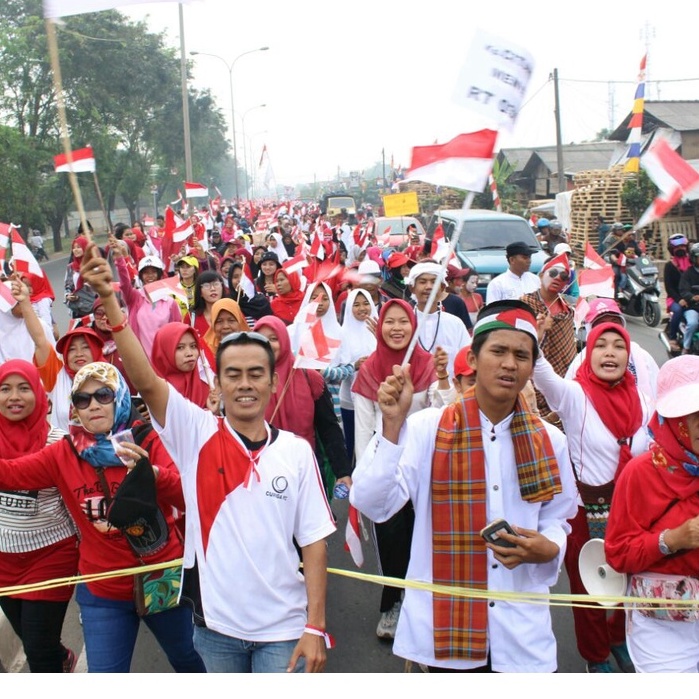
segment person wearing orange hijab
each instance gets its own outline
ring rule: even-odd
[[[213,304],[211,312],[211,325],[203,337],[207,358],[211,366],[216,366],[215,357],[221,339],[230,333],[250,330],[244,315],[238,303],[231,298],[221,298]]]

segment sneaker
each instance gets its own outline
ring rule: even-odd
[[[66,648],[66,654],[63,661],[63,673],[73,673],[77,664],[78,658],[74,651],[70,649]]]
[[[377,626],[376,633],[379,638],[386,639],[394,639],[401,608],[401,602],[396,602],[391,609],[381,614],[380,620]]]
[[[626,644],[625,643],[617,645],[611,647],[611,651],[620,670],[625,673],[635,673],[635,668],[629,654]]]
[[[609,661],[605,661],[601,662],[587,662],[586,673],[613,673],[614,671]]]

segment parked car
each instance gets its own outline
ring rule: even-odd
[[[418,233],[420,237],[420,242],[423,243],[425,238],[425,230],[423,225],[417,218],[410,216],[404,216],[400,217],[377,217],[374,219],[375,223],[375,235],[380,244],[384,239],[384,235],[389,234],[388,244],[384,243],[383,247],[390,247],[398,249],[403,249],[409,245],[409,241],[407,231],[407,227],[412,224],[416,225]]]
[[[532,250],[532,259],[531,272],[538,273],[547,257],[529,224],[523,217],[489,210],[441,210],[433,215],[428,226],[427,236],[431,238],[440,220],[444,229],[445,236],[449,241],[455,233],[459,236],[455,251],[463,267],[470,267],[478,273],[479,279],[478,290],[484,297],[488,283],[496,276],[506,271],[508,267],[505,250],[510,243],[521,241],[529,245]]]

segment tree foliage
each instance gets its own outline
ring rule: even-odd
[[[621,202],[629,211],[636,221],[648,207],[658,194],[658,189],[650,179],[644,170],[640,170],[637,177],[630,178],[624,183],[621,194]]]
[[[125,205],[135,219],[141,200],[151,203],[150,187],[157,185],[159,198],[173,199],[185,180],[183,123],[180,60],[174,49],[165,46],[164,35],[150,33],[143,22],[132,22],[116,10],[68,17],[57,28],[64,97],[72,149],[91,145],[95,153],[100,188],[108,211]],[[4,0],[0,5],[0,78],[5,88],[0,97],[0,162],[11,181],[0,204],[0,219],[39,228],[49,224],[56,235],[67,212],[73,208],[65,174],[53,172],[52,156],[62,151],[54,85],[50,66],[41,0]],[[222,180],[231,168],[225,136],[226,122],[211,93],[188,90],[194,180],[199,181]],[[78,175],[85,201],[93,208],[98,208],[92,174]]]

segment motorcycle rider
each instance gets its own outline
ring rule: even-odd
[[[668,238],[667,248],[671,258],[664,268],[664,285],[667,298],[667,311],[672,315],[667,330],[668,339],[672,353],[679,353],[682,349],[677,340],[678,333],[687,303],[681,296],[679,287],[682,274],[691,266],[688,255],[688,240],[683,234],[674,234]]]
[[[628,261],[641,256],[642,252],[635,238],[635,230],[630,230],[622,235],[619,241],[610,251],[610,259],[614,273],[615,291],[615,297],[627,287],[628,279],[626,272]],[[613,224],[613,232],[614,228],[617,224]]]
[[[690,266],[682,275],[680,281],[680,294],[687,304],[685,311],[685,318],[686,326],[683,345],[682,354],[689,354],[694,334],[699,330],[699,290],[699,243],[693,243],[689,249]]]

